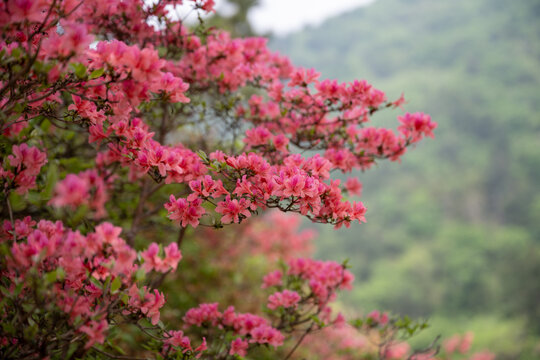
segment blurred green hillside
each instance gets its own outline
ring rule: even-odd
[[[371,171],[359,175],[364,184],[363,200],[368,208],[368,223],[338,232],[320,227],[319,256],[339,260],[350,258],[357,277],[356,290],[345,299],[348,305],[367,311],[377,308],[414,316],[430,316],[433,327],[421,342],[439,333],[446,334],[475,330],[477,346],[496,351],[501,359],[539,359],[540,352],[540,0],[458,0],[446,1],[424,0],[379,0],[370,5],[288,37],[272,39],[271,47],[291,57],[295,64],[315,68],[326,78],[336,78],[343,81],[365,78],[393,99],[405,91],[406,110],[428,112],[439,125],[435,140],[428,139],[405,156],[402,164],[386,163]],[[396,124],[394,118],[401,112],[374,116],[374,124]]]

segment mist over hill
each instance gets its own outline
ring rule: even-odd
[[[340,260],[350,257],[357,279],[356,290],[346,298],[347,304],[366,311],[379,308],[410,315],[433,317],[433,331],[446,334],[469,329],[476,331],[477,343],[497,351],[502,358],[537,359],[540,327],[540,0],[462,0],[444,1],[422,0],[378,0],[372,4],[285,38],[274,38],[270,47],[290,57],[295,64],[315,68],[325,77],[342,80],[366,79],[393,99],[405,92],[406,112],[424,111],[439,123],[435,140],[428,140],[408,152],[401,164],[385,163],[374,171],[358,175],[365,185],[363,200],[368,208],[368,223],[337,232],[322,227],[319,242],[320,256]],[[374,124],[391,125],[400,111],[373,117]]]

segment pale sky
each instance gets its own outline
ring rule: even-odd
[[[328,18],[344,13],[365,4],[373,2],[373,0],[261,0],[261,5],[251,11],[249,17],[254,28],[259,32],[272,31],[278,35],[283,35],[300,29],[307,25],[318,25]],[[217,0],[217,4],[223,1]]]

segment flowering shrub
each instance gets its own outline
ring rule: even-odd
[[[299,219],[282,213],[296,213],[316,222],[348,227],[352,221],[364,222],[366,209],[361,202],[345,200],[344,194],[359,195],[363,185],[353,177],[343,183],[333,174],[368,169],[380,159],[399,160],[409,147],[432,133],[436,126],[427,115],[419,113],[399,115],[397,131],[370,126],[371,116],[384,109],[400,107],[405,100],[388,101],[384,93],[362,80],[345,83],[320,79],[317,71],[295,67],[285,58],[269,51],[263,38],[233,39],[225,32],[199,25],[189,29],[180,19],[181,0],[145,2],[138,0],[85,1],[59,0],[8,0],[0,3],[0,152],[0,196],[3,222],[0,235],[0,319],[0,354],[2,358],[152,358],[161,359],[294,357],[304,339],[319,331],[346,326],[343,316],[332,311],[331,304],[340,290],[351,289],[353,277],[344,264],[310,259],[312,232],[298,232]],[[367,323],[369,330],[381,325],[391,339],[379,353],[382,358],[404,358],[410,351],[405,343],[394,343],[396,332],[409,326],[372,313]],[[188,0],[187,4],[200,14],[213,11],[213,0]],[[240,276],[243,288],[222,283]],[[278,209],[262,219],[255,216],[269,209]],[[364,333],[364,323],[355,326]],[[276,259],[284,259],[278,270]]]

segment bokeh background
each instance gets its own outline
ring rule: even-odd
[[[427,140],[407,154],[401,164],[386,163],[367,173],[354,173],[364,184],[363,200],[368,208],[368,223],[337,231],[327,227],[318,227],[317,257],[341,261],[348,257],[357,279],[354,291],[342,297],[343,307],[362,312],[378,309],[430,319],[431,327],[415,341],[421,342],[440,334],[446,336],[471,330],[475,333],[475,348],[491,349],[499,359],[540,359],[540,0],[382,0],[290,1],[218,0],[218,14],[208,21],[227,27],[237,35],[268,35],[272,49],[289,56],[296,65],[316,68],[324,77],[342,80],[366,79],[394,100],[405,92],[407,112],[425,111],[439,124],[435,140]],[[373,118],[380,126],[394,124],[398,111]]]

